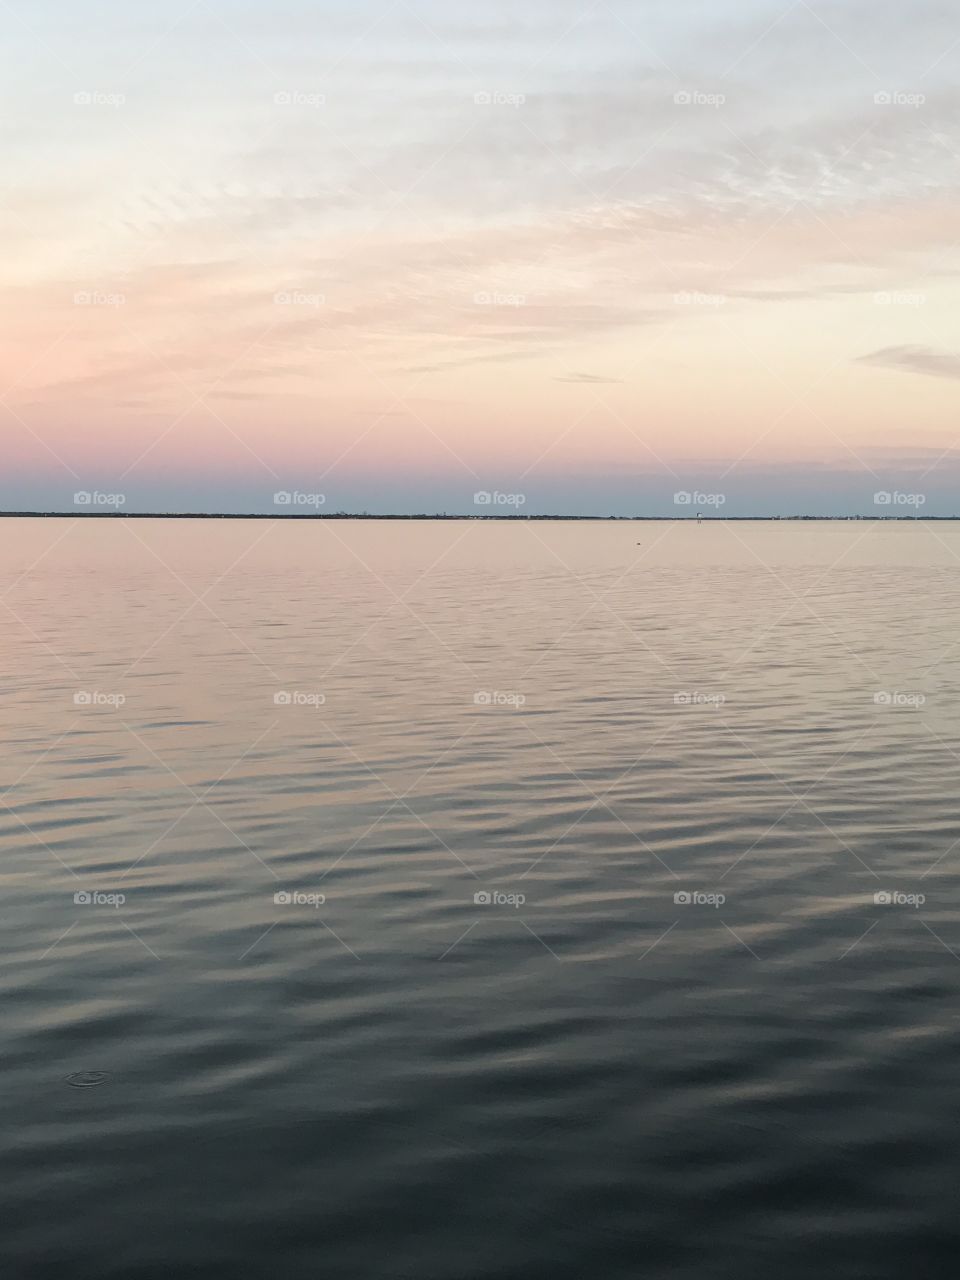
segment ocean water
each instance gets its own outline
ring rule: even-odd
[[[452,1280],[944,1276],[954,1271],[960,1094],[960,712],[960,526],[946,523],[363,523],[359,522],[3,520],[2,863],[0,1250],[10,1277],[341,1277]]]

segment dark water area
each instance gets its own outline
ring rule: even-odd
[[[3,688],[0,1250],[9,1277],[408,1277],[412,1280],[527,1280],[951,1276],[955,1268],[960,1121],[960,711],[960,527],[940,524],[396,524],[17,520],[2,548]]]

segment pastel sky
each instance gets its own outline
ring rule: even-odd
[[[72,510],[75,492],[123,493],[127,510],[275,511],[274,493],[323,494],[325,510],[473,512],[476,491],[523,495],[525,512],[676,514],[675,493],[722,494],[724,514],[876,512],[875,492],[923,495],[923,514],[960,513],[960,342],[957,282],[960,252],[960,12],[954,0],[522,0],[319,0],[169,0],[161,6],[111,0],[5,0],[2,9],[2,306],[0,507]]]

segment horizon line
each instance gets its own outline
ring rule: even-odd
[[[295,513],[155,511],[138,512],[114,510],[48,511],[0,510],[0,518],[195,519],[266,520],[307,521],[342,520],[374,521],[378,520],[524,522],[539,521],[710,522],[871,521],[916,522],[920,520],[960,521],[960,514],[945,515],[867,514],[853,512],[833,515],[800,513],[767,515],[724,515],[699,513],[686,515],[572,515],[556,513],[526,514],[459,514],[442,512],[406,514],[398,513]]]

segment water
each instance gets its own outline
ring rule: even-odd
[[[304,523],[21,520],[4,522],[2,893],[2,1244],[8,1274],[20,1277],[534,1277],[873,1277],[948,1273],[958,1239],[954,1201],[960,1100],[960,817],[957,812],[960,527],[949,523],[657,524]]]

